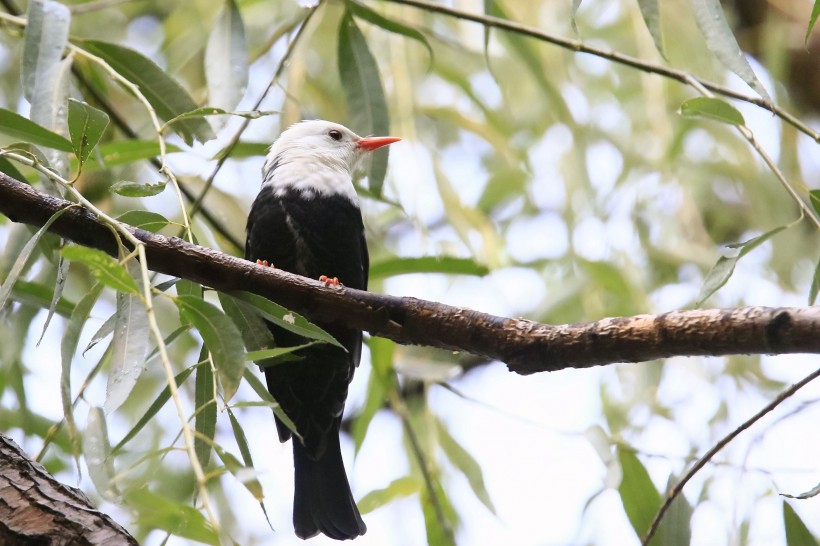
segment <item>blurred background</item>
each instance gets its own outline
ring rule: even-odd
[[[167,130],[170,168],[194,197],[207,187],[201,212],[191,221],[197,242],[241,257],[247,211],[258,190],[265,149],[291,122],[315,118],[339,121],[362,135],[381,127],[404,140],[391,147],[383,186],[377,171],[359,182],[372,266],[370,290],[555,324],[700,307],[807,305],[820,254],[816,228],[799,209],[746,140],[727,123],[679,116],[680,103],[699,94],[681,83],[604,59],[394,1],[300,3],[292,0],[182,1],[70,1],[70,40],[82,49],[93,39],[128,46],[180,82],[196,104],[262,115],[207,117],[213,137],[191,139]],[[665,491],[704,451],[819,364],[815,356],[685,358],[520,377],[479,357],[370,339],[350,391],[342,446],[355,498],[359,499],[369,531],[356,544],[638,545],[637,527],[645,529]],[[93,409],[105,404],[109,338],[86,348],[117,307],[115,291],[103,290],[82,329],[69,376],[76,428],[47,432],[64,419],[59,362],[71,306],[59,308],[40,341],[57,277],[59,240],[45,238],[23,272],[24,282],[3,309],[0,352],[0,427],[65,483],[81,487],[145,545],[188,544],[198,536],[169,514],[198,502],[174,407],[167,402],[144,426],[134,429],[166,386],[162,368],[153,356],[122,407],[105,415],[106,436]],[[687,485],[663,544],[748,545],[794,544],[802,522],[818,537],[818,499],[784,502],[783,493],[798,495],[820,482],[819,385],[808,385],[728,446]],[[467,13],[496,16],[536,27],[541,31],[684,71],[754,98],[756,93],[717,60],[699,31],[689,1],[660,1],[662,56],[635,1],[583,0],[574,13],[571,1],[455,0],[444,4]],[[239,471],[211,455],[208,483],[226,544],[300,544],[290,524],[293,483],[291,448],[276,439],[271,412],[247,382],[227,406],[219,399],[214,440],[243,464]],[[112,122],[74,184],[96,206],[115,217],[130,211],[151,211],[172,222],[160,232],[177,235],[183,220],[172,186],[155,196],[131,197],[110,189],[118,181],[153,184],[163,179],[152,162],[155,134],[144,106],[91,61],[77,54],[64,92],[110,114]],[[722,6],[755,72],[776,104],[817,132],[820,86],[817,31],[804,42],[813,3],[799,0],[737,1]],[[807,203],[820,173],[818,142],[760,107],[735,101],[756,139]],[[0,106],[35,119],[21,82],[25,31],[5,18],[0,40]],[[738,260],[729,282],[699,305],[708,273],[720,258],[738,253],[725,245],[743,242],[782,226],[789,226]],[[4,278],[34,230],[0,218],[0,274]],[[200,361],[201,336],[185,328],[168,346],[176,373]],[[60,300],[73,306],[95,283],[87,268],[71,264]],[[171,291],[155,300],[164,335],[181,325]],[[226,92],[207,71],[245,53]],[[85,452],[92,441],[116,445],[132,430],[136,435],[102,462]],[[183,406],[194,415],[194,376],[180,386]],[[93,478],[101,469],[115,484],[106,493]],[[24,2],[3,0],[6,13],[26,13]],[[20,175],[41,188],[37,172],[17,164]],[[219,31],[236,41],[208,45]],[[77,161],[64,158],[66,173],[77,174]],[[130,136],[113,119],[115,113],[134,131]],[[67,135],[56,114],[52,130]],[[151,503],[131,492],[151,491]],[[263,493],[265,512],[253,495]]]

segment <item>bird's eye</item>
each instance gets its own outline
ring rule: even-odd
[[[328,132],[328,136],[334,140],[336,141],[340,141],[341,140],[343,136],[340,130],[333,129]]]

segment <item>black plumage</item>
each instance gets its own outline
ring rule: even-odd
[[[265,369],[267,385],[271,393],[294,423],[304,440],[304,444],[295,438],[293,444],[295,483],[293,523],[298,537],[307,538],[321,532],[334,539],[351,539],[367,531],[351,493],[340,452],[339,429],[349,384],[360,358],[362,335],[360,331],[336,324],[318,324],[343,344],[347,352],[325,343],[298,351],[303,360],[283,363]],[[245,257],[251,261],[266,260],[277,268],[315,279],[322,275],[337,277],[344,286],[366,290],[369,262],[361,214],[357,205],[346,196],[274,187],[266,183],[254,203],[249,216]],[[292,346],[306,343],[306,339],[269,323],[277,346]],[[276,422],[280,441],[286,441],[292,436],[290,431],[278,418]]]

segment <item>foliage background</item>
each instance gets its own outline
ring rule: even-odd
[[[197,105],[270,112],[252,120],[214,178],[203,205],[241,242],[248,208],[256,192],[265,148],[289,123],[315,117],[339,121],[364,134],[385,127],[405,141],[393,146],[382,193],[373,175],[361,190],[372,260],[371,290],[430,299],[553,324],[693,307],[719,257],[734,252],[724,247],[788,225],[738,261],[730,280],[703,305],[805,305],[818,261],[816,226],[806,220],[755,151],[729,124],[678,115],[682,102],[699,95],[692,87],[592,56],[395,2],[321,2],[300,34],[295,34],[309,10],[290,0],[242,0],[232,4],[196,0],[183,2],[71,2],[71,42],[83,49],[91,39],[125,45],[153,60],[187,90]],[[816,359],[803,357],[690,358],[526,377],[511,376],[500,363],[372,339],[351,390],[344,447],[355,496],[362,500],[369,529],[361,544],[494,544],[629,544],[645,531],[665,489],[698,456],[784,388],[816,367]],[[95,285],[87,266],[71,263],[56,315],[38,344],[56,283],[60,240],[42,238],[4,308],[0,339],[0,423],[19,443],[67,483],[78,484],[146,544],[173,543],[216,539],[205,519],[181,508],[201,505],[174,408],[167,402],[120,452],[107,451],[137,425],[166,384],[161,365],[153,357],[121,407],[104,416],[109,338],[83,351],[108,317],[123,313],[114,290],[105,289],[93,303],[68,374],[60,378],[61,347],[71,324],[66,315]],[[817,387],[804,389],[731,445],[689,485],[662,532],[667,544],[811,544],[819,530],[817,499],[784,502],[779,494],[805,491],[818,481]],[[218,454],[198,444],[222,537],[243,544],[296,543],[289,524],[292,489],[291,449],[276,442],[270,411],[246,381],[228,405],[208,392],[204,365],[181,384],[179,399],[199,432],[216,440]],[[457,10],[494,15],[689,73],[753,96],[747,86],[718,62],[692,17],[692,1],[660,2],[664,52],[661,57],[636,2],[585,0],[574,15],[571,2],[502,2],[453,2]],[[793,1],[791,11],[772,8],[753,26],[741,2],[726,9],[773,101],[816,128],[815,111],[794,72],[812,5]],[[144,158],[116,161],[130,140],[111,124],[73,185],[94,205],[114,217],[135,209],[160,213],[171,222],[162,233],[177,234],[184,221],[171,185],[157,196],[129,197],[111,190],[114,183],[154,184],[165,178]],[[820,171],[816,141],[757,106],[734,102],[758,141],[807,203]],[[210,117],[217,139],[188,143],[169,130],[169,166],[182,185],[199,191],[245,118]],[[67,95],[119,113],[146,144],[157,138],[145,108],[95,64],[76,54],[73,65],[108,104],[100,104],[74,76],[68,77]],[[7,18],[0,36],[0,107],[33,116],[19,76],[24,71],[24,29]],[[0,219],[1,272],[5,279],[34,230]],[[202,334],[188,327],[167,347],[176,374],[202,360]],[[180,282],[154,300],[164,336],[184,325],[172,300],[176,293],[198,294],[198,288]],[[242,253],[197,214],[192,231],[200,244]],[[70,422],[52,437],[48,429],[64,420],[61,388],[78,397]],[[228,38],[239,40],[207,47],[228,9]],[[17,165],[29,182],[48,188],[35,170]],[[255,104],[288,54],[290,59],[261,103]],[[236,49],[249,63],[245,87]],[[51,130],[70,136],[57,114]],[[24,139],[5,128],[7,145]],[[349,8],[365,41],[350,27]],[[77,161],[71,159],[65,173],[77,174]],[[266,513],[253,499],[263,491]],[[54,166],[69,159],[48,153]],[[65,94],[52,94],[58,112]],[[380,109],[379,75],[386,109]]]

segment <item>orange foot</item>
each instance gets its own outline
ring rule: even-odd
[[[275,268],[274,264],[270,264],[267,260],[261,260],[259,259],[255,262],[259,265],[261,265],[267,267]]]
[[[319,278],[319,281],[325,283],[326,286],[334,286],[338,287],[342,286],[341,282],[339,281],[337,277],[329,277],[325,275],[321,275]]]

